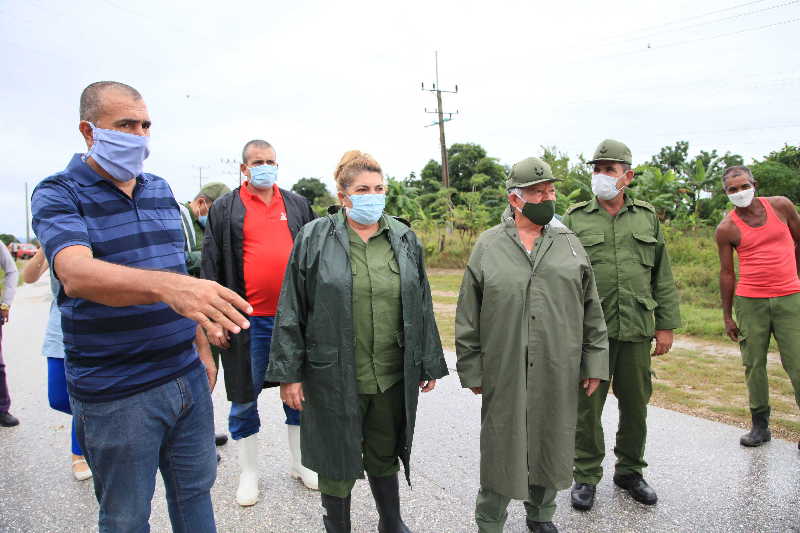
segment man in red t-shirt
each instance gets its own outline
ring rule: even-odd
[[[743,165],[727,168],[722,177],[724,190],[735,207],[718,226],[716,236],[721,265],[720,286],[726,333],[732,340],[739,342],[744,365],[752,420],[752,430],[739,439],[743,446],[758,446],[771,439],[768,423],[770,411],[766,363],[770,338],[773,333],[778,344],[782,363],[793,385],[796,402],[800,407],[800,280],[797,273],[800,268],[800,216],[790,199],[783,197],[755,197],[756,184],[750,170]],[[734,248],[739,256],[739,278],[737,283],[733,260]],[[736,321],[732,318],[735,307]]]
[[[295,237],[304,224],[316,217],[305,197],[277,187],[278,164],[275,149],[264,140],[252,140],[243,149],[241,171],[248,179],[241,186],[215,201],[210,210],[203,241],[202,275],[231,289],[247,299],[253,309],[250,319],[251,329],[230,337],[228,346],[222,352],[226,391],[232,404],[229,419],[229,430],[238,447],[241,472],[236,498],[240,506],[254,505],[258,499],[258,433],[261,426],[256,402],[262,387],[273,386],[265,382],[273,326],[282,282]],[[312,489],[317,490],[317,475],[301,465],[299,425],[301,413],[284,405],[291,459],[290,474]]]

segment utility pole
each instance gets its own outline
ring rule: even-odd
[[[198,170],[199,174],[199,188],[202,189],[203,185],[203,170],[209,167],[207,167],[195,165],[193,166]]]
[[[220,162],[225,169],[223,173],[228,175],[232,175],[236,174],[238,176],[239,186],[241,186],[242,182],[242,176],[240,168],[240,163],[238,159],[234,158],[229,158],[221,157]]]
[[[29,207],[29,203],[28,184],[29,183],[25,182],[25,215],[26,237],[26,243],[30,243],[30,238]]]
[[[445,188],[449,187],[449,168],[446,143],[445,138],[444,123],[453,119],[453,114],[458,114],[458,110],[454,112],[444,112],[442,102],[442,93],[448,93],[455,94],[459,91],[456,84],[454,90],[442,90],[439,83],[438,66],[438,51],[435,52],[435,71],[436,79],[432,89],[426,89],[422,82],[422,91],[436,92],[437,104],[437,110],[431,112],[425,107],[425,112],[437,115],[438,120],[425,127],[439,125],[439,136],[441,156],[442,183]]]

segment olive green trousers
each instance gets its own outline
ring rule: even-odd
[[[786,296],[770,298],[753,298],[736,296],[734,301],[736,320],[740,330],[740,349],[745,372],[745,378],[748,390],[750,409],[753,414],[764,414],[768,416],[770,412],[767,367],[767,356],[771,334],[774,335],[778,345],[782,364],[790,379],[794,390],[796,403],[800,406],[800,292]]]
[[[359,395],[359,403],[362,416],[363,439],[362,444],[362,453],[364,468],[368,475],[375,477],[386,477],[396,474],[399,470],[398,450],[400,437],[405,423],[403,382],[402,380],[382,393]],[[319,475],[319,489],[324,494],[341,498],[349,497],[356,480],[335,480]]]
[[[621,474],[640,473],[647,465],[644,458],[647,430],[646,422],[647,406],[652,392],[651,369],[651,341],[637,342],[624,342],[609,338],[609,372],[610,380],[601,382],[596,391],[588,398],[582,390],[579,396],[578,413],[576,432],[576,455],[574,469],[574,478],[576,482],[596,485],[602,477],[602,464],[605,454],[604,434],[601,419],[604,406],[610,387],[617,399],[619,411],[619,421],[614,450],[617,460],[614,473]]]
[[[507,508],[512,499],[482,487],[477,494],[475,516],[479,533],[502,533],[508,515]],[[556,489],[533,485],[529,489],[529,499],[525,501],[526,515],[529,520],[537,522],[547,522],[552,521],[556,508],[555,500],[557,493]]]

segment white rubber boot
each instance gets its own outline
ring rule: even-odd
[[[251,506],[257,503],[259,494],[258,485],[258,435],[257,433],[237,441],[238,453],[239,455],[240,475],[239,483],[236,495],[236,501],[241,506]]]
[[[300,427],[293,425],[287,425],[290,456],[291,460],[290,469],[290,476],[295,479],[300,479],[307,488],[313,490],[318,490],[318,478],[317,473],[303,466],[301,460],[300,435]]]

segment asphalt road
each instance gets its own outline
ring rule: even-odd
[[[584,514],[570,509],[568,491],[559,492],[555,522],[563,532],[800,532],[800,454],[795,443],[778,440],[756,449],[744,449],[738,443],[741,429],[653,407],[649,410],[648,480],[659,493],[659,505],[651,508],[640,505],[611,483],[613,459],[606,459],[606,477],[600,482],[595,509]],[[70,469],[68,416],[48,408],[45,359],[39,355],[49,301],[47,280],[19,289],[10,322],[3,329],[3,348],[12,396],[12,412],[22,420],[17,428],[0,428],[0,532],[47,533],[96,531],[97,507],[91,482],[74,482]],[[478,488],[480,399],[460,388],[455,375],[442,380],[435,391],[421,397],[412,467],[413,490],[402,486],[401,495],[405,521],[415,533],[451,533],[475,531],[473,520],[474,497]],[[262,418],[260,502],[251,508],[241,508],[234,502],[238,470],[234,443],[219,448],[222,457],[213,494],[218,530],[222,532],[321,532],[320,497],[287,476],[287,436],[276,390],[269,390],[259,399]],[[367,483],[358,482],[353,494],[353,532],[376,532],[377,517]],[[170,532],[160,479],[153,502],[151,523],[153,532]],[[525,532],[524,511],[521,502],[511,502],[506,532]],[[226,428],[227,404],[221,386],[214,392],[216,428]],[[611,396],[604,420],[610,456],[616,422],[616,405]]]

